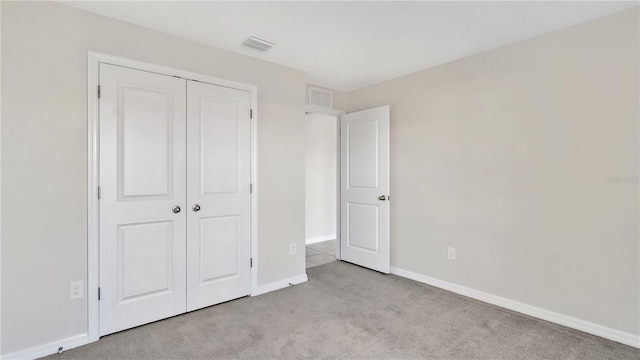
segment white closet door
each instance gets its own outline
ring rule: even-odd
[[[346,261],[385,273],[390,273],[389,200],[389,105],[342,115],[341,118],[341,260]]]
[[[186,218],[185,214],[186,186],[185,174],[186,168],[186,80],[105,64],[100,64],[101,97],[100,102],[100,183],[101,189],[100,212],[100,334],[104,335],[186,312]]]
[[[250,291],[250,96],[249,92],[196,82],[187,81],[187,145],[187,197],[188,201],[187,232],[188,236],[187,255],[187,307],[189,311],[248,295]]]

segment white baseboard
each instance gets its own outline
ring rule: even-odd
[[[305,239],[305,244],[308,245],[325,241],[331,240],[335,240],[336,238],[336,234],[332,234],[328,235]]]
[[[640,348],[640,336],[613,329],[583,320],[526,304],[480,291],[405,270],[393,267],[391,267],[391,273],[403,277],[433,286],[481,301],[508,309],[568,327],[637,348]]]
[[[297,285],[305,282],[309,280],[306,274],[270,283],[265,285],[259,286],[252,292],[251,296],[257,296],[288,287],[292,285]]]
[[[84,345],[88,343],[88,334],[82,334],[64,339],[62,339],[45,344],[36,346],[1,356],[2,359],[35,359],[57,353],[59,348],[62,347],[64,351],[80,346]]]

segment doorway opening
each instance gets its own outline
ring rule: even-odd
[[[341,260],[388,274],[390,270],[389,146],[389,131],[390,107],[386,105],[345,114],[343,111],[320,109],[307,105],[305,144],[309,148],[306,152],[306,242],[310,245],[307,249],[307,268]],[[335,253],[331,253],[331,248],[335,248]]]
[[[304,120],[305,124],[305,183],[306,187],[305,196],[305,235],[306,269],[336,261],[339,257],[337,250],[339,246],[338,239],[339,230],[338,226],[339,208],[338,196],[339,190],[339,137],[338,116],[318,113],[307,113]]]

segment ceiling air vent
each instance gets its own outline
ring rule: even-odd
[[[243,45],[260,51],[264,51],[268,50],[274,46],[275,46],[275,43],[269,40],[253,35],[252,35],[242,43]]]
[[[315,87],[309,87],[308,102],[311,105],[317,105],[332,108],[332,93],[331,91]]]

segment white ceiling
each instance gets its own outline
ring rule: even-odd
[[[173,1],[96,1],[74,2],[64,1],[65,4],[219,48],[299,69],[307,72],[307,82],[343,91],[348,91],[430,67],[623,10],[638,5],[638,1],[622,2],[534,2],[371,2],[367,1],[349,2],[228,2],[206,1],[187,2]],[[264,53],[242,46],[241,42],[253,33],[275,41],[278,45]]]

